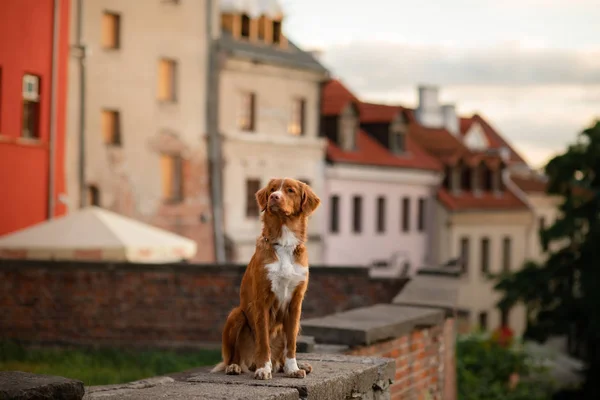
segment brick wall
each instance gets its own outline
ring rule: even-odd
[[[38,262],[15,260],[0,260],[0,338],[11,338],[28,341],[89,344],[161,346],[199,346],[220,341],[221,330],[228,313],[239,301],[239,287],[245,266],[216,266],[187,264],[153,265],[69,262]],[[378,280],[369,278],[368,270],[363,268],[343,268],[311,267],[309,287],[303,310],[303,317],[315,317],[367,305],[390,302],[405,284],[405,280]]]
[[[396,363],[396,369],[394,381],[390,387],[391,400],[443,400],[450,400],[455,399],[455,373],[453,319],[446,319],[442,324],[430,327],[424,327],[397,338],[366,346],[354,348],[345,353],[349,355],[385,357],[394,359]]]

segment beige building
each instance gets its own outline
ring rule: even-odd
[[[255,193],[273,177],[288,177],[302,180],[310,184],[319,195],[323,192],[325,141],[319,134],[319,115],[321,86],[328,76],[327,70],[314,59],[311,54],[301,50],[288,40],[282,31],[284,21],[282,12],[276,1],[249,1],[241,8],[237,7],[239,1],[221,0],[221,36],[219,44],[221,55],[219,102],[219,120],[224,164],[223,183],[225,230],[228,241],[229,259],[238,262],[247,262],[252,256],[257,238],[261,232],[260,214],[255,201]],[[312,263],[319,263],[322,259],[321,233],[323,228],[321,215],[325,212],[321,206],[314,215],[310,224],[308,246]]]
[[[518,336],[525,330],[525,310],[523,306],[517,306],[507,312],[502,312],[495,306],[501,295],[493,290],[495,283],[488,276],[520,268],[531,252],[529,245],[534,215],[524,194],[509,181],[509,169],[527,169],[526,163],[494,129],[479,114],[465,119],[457,116],[453,105],[441,105],[438,101],[438,89],[434,87],[421,87],[419,91],[419,107],[415,111],[410,133],[423,147],[443,163],[445,171],[445,178],[437,193],[436,224],[433,237],[434,259],[435,264],[458,264],[463,266],[463,274],[458,283],[459,289],[458,307],[461,312],[461,331],[480,327],[485,330],[492,330],[507,324]]]
[[[218,35],[218,10],[211,1],[143,0],[95,0],[91,1],[72,1],[71,43],[73,49],[69,67],[68,143],[67,148],[69,207],[73,209],[88,204],[95,204],[191,238],[198,243],[197,261],[212,261],[214,257],[206,146],[207,123],[206,119],[208,51],[208,6],[212,5],[213,38]]]

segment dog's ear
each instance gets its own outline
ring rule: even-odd
[[[255,197],[258,205],[261,212],[265,211],[267,206],[268,200],[269,195],[268,190],[270,186],[274,179],[270,179],[267,185],[258,191],[256,192]]]
[[[317,208],[321,202],[319,198],[314,192],[308,184],[302,183],[302,191],[301,208],[301,212],[308,216],[312,214]]]

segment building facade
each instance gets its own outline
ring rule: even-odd
[[[64,213],[65,175],[64,167],[65,117],[67,77],[69,18],[69,0],[5,0],[0,3],[0,184],[3,188],[0,212],[0,235],[19,230]]]
[[[525,309],[521,305],[509,310],[500,310],[495,306],[501,295],[493,290],[495,283],[489,276],[520,268],[529,255],[528,243],[534,215],[525,197],[509,183],[510,169],[527,169],[526,163],[510,145],[479,114],[465,119],[457,116],[454,105],[443,105],[438,102],[438,87],[419,87],[419,104],[411,124],[411,134],[428,152],[442,163],[445,171],[444,180],[437,193],[436,226],[433,237],[434,257],[436,264],[461,263],[464,273],[460,280],[459,303],[461,314],[462,330],[480,326],[484,330],[492,330],[502,325],[509,325],[518,336],[523,333],[525,326]]]
[[[198,242],[198,252],[195,261],[214,261],[213,234],[206,143],[207,135],[207,78],[209,38],[217,35],[218,12],[216,8],[208,16],[211,1],[131,0],[98,0],[94,1],[73,1],[71,28],[71,43],[74,49],[70,60],[68,146],[69,176],[69,206],[73,209],[87,205],[97,205],[190,238]],[[214,31],[208,32],[208,21],[214,22]]]
[[[324,262],[330,266],[351,265],[385,265],[401,273],[411,274],[420,267],[431,262],[429,258],[436,190],[441,181],[442,165],[422,149],[408,134],[408,116],[404,108],[360,102],[339,80],[331,80],[323,90],[322,113],[322,129],[328,141],[324,205],[327,215],[324,230]]]
[[[228,259],[237,262],[248,263],[254,251],[256,240],[261,231],[260,211],[255,200],[255,193],[273,177],[286,177],[299,179],[311,185],[319,196],[323,193],[323,165],[325,142],[319,135],[319,107],[321,86],[328,73],[310,54],[298,48],[282,34],[283,14],[276,2],[246,2],[254,7],[238,7],[239,2],[223,0],[221,4],[221,35],[219,46],[222,63],[220,67],[219,114],[219,130],[222,135],[223,168],[223,187],[225,230],[228,242]],[[318,222],[325,213],[321,206],[312,217],[308,233],[308,246],[312,263],[320,263],[322,259],[321,231]]]

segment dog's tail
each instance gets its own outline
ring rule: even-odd
[[[226,368],[226,364],[223,362],[221,362],[215,366],[210,372],[212,373],[221,372],[225,370]]]
[[[233,363],[239,363],[239,351],[236,347],[238,337],[244,326],[248,323],[246,319],[245,315],[240,307],[235,307],[230,313],[225,324],[222,335],[222,361],[211,370],[211,373],[220,372],[225,370],[227,366]]]

